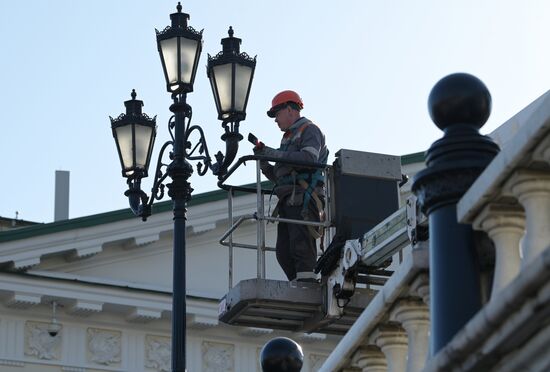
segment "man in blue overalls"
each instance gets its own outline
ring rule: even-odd
[[[301,116],[300,112],[304,105],[299,95],[295,91],[286,90],[279,93],[273,98],[271,107],[267,113],[269,117],[274,118],[280,129],[284,133],[279,149],[256,145],[254,149],[254,154],[292,161],[326,164],[328,156],[328,150],[325,143],[325,137],[319,128],[308,119]],[[279,200],[277,207],[278,214],[282,218],[298,220],[312,220],[319,221],[324,195],[324,185],[322,171],[314,168],[300,168],[289,164],[277,163],[271,165],[267,162],[261,162],[261,168],[263,173],[267,178],[275,183],[274,191]],[[308,281],[316,281],[316,276],[313,271],[317,260],[317,254],[315,229],[304,225],[279,222],[276,247],[276,256],[279,263],[289,280]]]

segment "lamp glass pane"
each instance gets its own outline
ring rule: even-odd
[[[213,94],[217,110],[218,110],[219,113],[221,109],[220,107],[220,103],[218,97],[218,95],[216,89],[216,82],[214,73],[212,71],[209,78]]]
[[[122,165],[124,170],[127,170],[133,168],[132,139],[132,125],[126,125],[115,128],[117,141],[118,143],[121,159],[122,157]]]
[[[148,126],[140,125],[135,125],[135,139],[136,147],[135,151],[136,155],[136,168],[146,169],[148,154],[150,147],[152,132],[153,128]]]
[[[193,68],[195,63],[195,59],[197,51],[199,41],[195,40],[187,39],[180,36],[180,57],[181,81],[185,83],[192,83],[191,79],[192,79]]]
[[[215,76],[219,97],[220,105],[222,111],[228,111],[232,109],[232,91],[231,93],[232,85],[232,63],[224,64],[213,67],[213,71]]]
[[[169,85],[174,84],[178,82],[178,78],[177,69],[178,69],[177,62],[177,36],[172,38],[160,41],[161,49],[164,61],[164,66],[166,70]]]
[[[252,68],[248,66],[237,65],[236,64],[235,83],[235,105],[234,109],[240,112],[244,112],[245,108],[248,91],[250,85],[250,81],[252,74]]]

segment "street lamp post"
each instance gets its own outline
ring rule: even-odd
[[[239,51],[240,39],[233,37],[233,29],[229,28],[229,38],[222,39],[223,51],[214,57],[209,57],[207,73],[210,80],[218,113],[224,132],[221,138],[226,144],[225,155],[219,152],[215,155],[216,162],[212,163],[202,128],[197,125],[191,125],[192,109],[186,102],[187,94],[193,91],[193,84],[202,47],[202,34],[186,24],[189,17],[178,2],[177,12],[170,15],[171,24],[162,31],[157,31],[157,43],[168,91],[172,96],[173,102],[169,110],[174,114],[167,125],[172,139],[161,147],[157,163],[151,197],[141,190],[141,179],[146,177],[156,134],[156,120],[142,113],[143,102],[136,99],[136,93],[132,90],[132,99],[125,102],[126,113],[111,119],[112,129],[121,163],[123,177],[127,178],[128,189],[124,194],[128,196],[131,210],[145,221],[150,214],[153,202],[162,198],[164,194],[164,182],[168,176],[173,182],[167,183],[168,193],[173,202],[174,227],[173,250],[172,356],[172,371],[185,371],[186,361],[185,355],[186,307],[185,246],[186,203],[190,200],[193,189],[188,181],[194,170],[188,160],[197,161],[197,173],[202,176],[210,169],[215,176],[222,177],[237,154],[238,142],[243,138],[239,131],[239,123],[246,118],[246,107],[257,60]],[[169,165],[162,162],[164,151],[172,145]],[[199,134],[198,142],[193,146],[189,138],[194,132]]]

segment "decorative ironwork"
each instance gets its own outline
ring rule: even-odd
[[[191,125],[192,109],[186,102],[186,94],[193,91],[193,84],[202,48],[202,33],[187,25],[189,15],[182,12],[182,4],[178,1],[177,12],[170,15],[171,25],[160,31],[156,29],[157,45],[161,60],[168,92],[172,94],[173,103],[169,110],[175,114],[168,120],[168,129],[171,139],[163,144],[158,156],[153,185],[150,197],[141,188],[141,179],[146,176],[153,145],[148,148],[146,166],[126,169],[119,151],[124,177],[127,177],[128,189],[125,193],[133,213],[145,220],[150,216],[154,200],[160,200],[164,195],[166,186],[173,203],[174,227],[172,325],[172,370],[180,371],[185,369],[186,293],[185,276],[185,239],[186,203],[191,198],[192,188],[188,181],[193,172],[193,167],[188,161],[195,161],[197,172],[201,177],[210,170],[221,179],[227,172],[229,166],[236,157],[239,142],[243,137],[239,133],[239,121],[244,120],[246,113],[246,104],[250,90],[256,59],[245,53],[239,53],[238,45],[241,40],[233,37],[233,31],[230,26],[229,38],[224,39],[228,45],[222,44],[230,57],[230,63],[240,63],[246,65],[251,70],[244,104],[233,115],[218,117],[222,122],[224,133],[221,138],[226,144],[225,155],[219,152],[215,155],[215,164],[211,160],[203,130],[199,125]],[[168,371],[166,344],[156,344],[157,353],[150,365]],[[134,91],[131,100],[126,102],[127,112],[114,119],[110,117],[112,123],[128,119],[127,114],[135,111],[141,113],[142,101],[136,101]],[[134,129],[131,134],[131,144],[125,143],[125,149],[132,147],[135,159],[136,134]],[[181,48],[181,44],[187,42],[181,39],[192,39],[193,52]],[[167,70],[164,51],[170,56],[169,60],[176,63]],[[186,57],[193,60],[191,65],[182,62],[181,53],[187,53]],[[169,154],[170,164],[163,162],[166,149],[172,146]],[[155,141],[156,125],[151,139]],[[171,179],[171,183],[165,183],[167,176]],[[220,368],[225,368],[228,363],[222,363]],[[147,122],[148,117],[141,115],[142,119]],[[107,364],[114,360],[107,358]]]
[[[179,36],[178,29],[171,26],[166,26],[161,32],[157,29],[155,29],[155,31],[157,36],[162,36],[167,38],[177,36]],[[204,29],[202,29],[199,31],[190,26],[187,26],[185,30],[189,32],[189,34],[197,36],[197,37],[202,36]]]
[[[256,63],[257,56],[251,57],[248,53],[244,52],[242,52],[238,54],[235,54],[236,57],[240,58],[245,61],[251,63]],[[216,56],[210,56],[212,55],[208,54],[208,61],[210,62],[214,62],[221,58],[223,56],[224,56],[224,51],[220,51],[220,52],[215,55]],[[226,58],[228,56],[226,55],[225,55]]]
[[[120,121],[127,117],[132,118],[138,118],[139,116],[137,115],[122,113],[120,115],[115,118],[109,116],[111,123],[111,124],[115,124]],[[142,112],[141,117],[142,117],[149,121],[156,121],[156,115],[152,118],[146,114]]]
[[[242,137],[238,132],[238,126],[233,125],[229,129],[229,124],[224,122],[225,133],[223,137],[228,149],[225,156],[220,152],[215,154],[216,162],[212,162],[208,148],[204,131],[200,125],[191,125],[192,113],[191,107],[175,98],[175,104],[170,108],[178,114],[182,112],[182,118],[185,122],[183,126],[183,156],[184,164],[175,165],[175,157],[174,152],[170,151],[169,156],[172,161],[169,165],[163,161],[166,149],[170,146],[174,146],[175,139],[174,131],[176,124],[176,114],[168,120],[168,129],[172,139],[164,143],[159,153],[155,170],[155,175],[150,197],[141,188],[141,178],[133,178],[126,180],[129,188],[124,194],[129,197],[131,210],[145,221],[151,214],[152,205],[155,200],[160,200],[164,197],[166,185],[170,188],[169,194],[172,198],[176,195],[188,200],[191,196],[192,189],[187,181],[193,171],[188,161],[196,162],[196,170],[199,176],[204,176],[210,169],[214,175],[222,176],[234,158],[237,151],[237,143]],[[185,181],[177,183],[165,184],[167,176],[173,179],[178,176],[184,177]],[[185,100],[181,96],[179,100]],[[179,169],[174,171],[175,166]]]

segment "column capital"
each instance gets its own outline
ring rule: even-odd
[[[399,324],[390,322],[379,325],[372,334],[372,338],[374,339],[377,346],[379,346],[386,357],[389,372],[397,372],[406,370],[408,346],[408,338],[406,332]]]
[[[387,371],[387,364],[386,359],[380,348],[374,345],[366,345],[358,348],[351,358],[351,363],[353,367],[359,368],[364,372],[383,372]]]
[[[547,226],[550,226],[550,193],[550,173],[546,172],[528,169],[520,169],[515,171],[505,184],[504,188],[510,190],[512,194],[516,197],[525,210],[526,222],[526,231],[522,243],[522,260],[521,265],[524,267],[538,257],[547,246],[550,239],[550,231]]]
[[[382,348],[386,346],[393,345],[407,346],[407,338],[406,333],[402,326],[396,322],[389,322],[378,325],[370,337],[375,340],[376,345]]]
[[[410,286],[409,293],[412,296],[417,296],[423,299],[425,304],[429,306],[430,300],[430,284],[429,273],[423,272],[418,275],[412,282]]]
[[[394,320],[402,324],[405,329],[407,328],[405,324],[411,322],[429,324],[429,310],[426,304],[421,300],[409,298],[410,299],[402,299],[397,302],[393,308],[390,314],[390,319]]]
[[[550,194],[550,173],[546,172],[522,168],[515,171],[509,178],[504,185],[503,189],[510,192],[513,195],[521,202],[525,194],[532,193],[537,193]]]
[[[525,213],[523,208],[518,204],[511,204],[489,203],[482,210],[475,218],[472,225],[475,230],[481,230],[486,232],[490,236],[495,233],[495,229],[505,229],[518,230],[522,233],[525,228]]]
[[[486,205],[473,222],[474,229],[485,231],[494,244],[495,250],[495,257],[494,274],[492,284],[491,296],[495,296],[500,290],[508,285],[516,277],[519,272],[521,264],[520,251],[520,241],[525,231],[526,219],[526,215],[523,208],[518,204],[505,204],[491,203]]]
[[[425,365],[428,349],[428,332],[430,324],[430,316],[428,307],[421,299],[406,299],[398,301],[392,310],[390,317],[401,323],[407,334],[408,340],[407,372],[418,372],[422,370]]]

